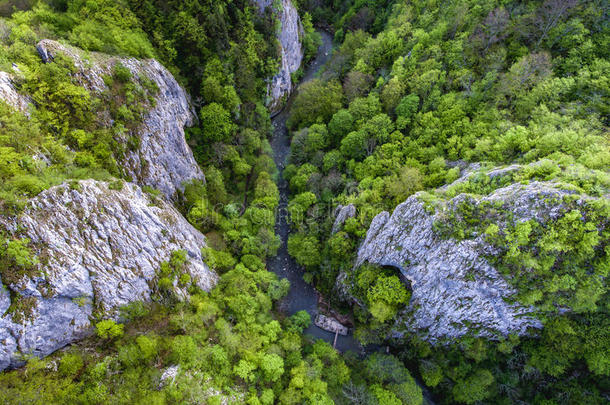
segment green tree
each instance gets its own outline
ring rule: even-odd
[[[350,112],[346,109],[342,109],[335,113],[332,117],[328,125],[328,130],[330,134],[331,138],[331,145],[335,147],[338,146],[342,138],[349,133],[353,129],[354,119]]]
[[[223,106],[214,102],[203,107],[199,114],[201,122],[202,135],[205,142],[229,142],[234,134],[236,129],[235,124],[233,124],[230,114]]]
[[[401,130],[403,130],[411,125],[413,118],[419,107],[420,100],[418,96],[414,94],[409,94],[401,99],[395,109],[396,117],[396,127]]]
[[[291,114],[287,124],[292,129],[298,129],[315,123],[319,121],[326,122],[340,109],[342,105],[343,93],[341,85],[335,81],[325,82],[319,79],[315,79],[301,85],[296,96],[291,109]]]
[[[264,376],[267,381],[274,382],[278,380],[284,373],[284,362],[282,358],[276,354],[265,354],[260,357],[259,364]]]
[[[301,333],[311,325],[311,317],[307,311],[302,310],[297,312],[288,319],[288,325],[287,329],[296,332]]]
[[[457,382],[452,390],[453,397],[457,402],[469,404],[484,400],[492,394],[490,390],[491,385],[494,383],[494,378],[491,372],[485,369],[479,369],[464,379]]]
[[[294,257],[298,264],[308,267],[318,265],[320,262],[320,246],[319,242],[315,236],[299,233],[295,234],[290,234],[287,245],[289,254]]]

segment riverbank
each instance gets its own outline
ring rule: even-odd
[[[313,321],[319,312],[318,307],[318,294],[314,287],[303,280],[303,270],[287,252],[287,240],[290,233],[290,225],[287,221],[287,206],[289,198],[289,187],[283,176],[283,172],[290,150],[290,136],[286,125],[294,95],[294,92],[282,110],[272,118],[274,132],[271,143],[274,154],[274,161],[279,170],[278,185],[280,200],[275,230],[281,241],[281,245],[276,256],[267,261],[268,270],[275,272],[280,278],[286,278],[290,281],[291,287],[288,294],[280,303],[279,310],[288,316],[302,310],[308,311]],[[322,38],[322,43],[314,60],[306,67],[301,84],[305,83],[313,79],[322,67],[330,58],[332,51],[332,37],[328,32],[320,31]],[[339,336],[336,343],[336,347],[340,352],[351,351],[361,353],[363,348],[351,333],[346,336]],[[324,330],[312,324],[304,333],[333,344],[335,338],[335,334]]]
[[[281,244],[276,256],[267,260],[267,267],[281,278],[287,278],[290,282],[290,289],[288,295],[279,303],[279,309],[286,317],[302,310],[308,311],[313,321],[320,314],[325,314],[319,309],[318,304],[321,297],[314,287],[303,279],[303,270],[287,252],[287,240],[291,230],[290,225],[287,221],[287,207],[290,194],[288,184],[284,178],[283,173],[290,150],[290,134],[285,124],[290,114],[290,110],[296,91],[287,101],[285,107],[273,117],[272,121],[274,129],[271,145],[274,155],[274,160],[279,172],[277,183],[280,195],[275,231],[280,238]],[[321,329],[313,323],[304,333],[316,339],[322,339],[333,345],[341,352],[352,351],[362,355],[369,352],[383,349],[379,346],[365,348],[354,338],[351,328],[346,336]],[[322,37],[322,43],[315,58],[306,68],[301,84],[305,83],[313,79],[330,58],[332,53],[332,36],[324,31],[319,31]],[[424,394],[424,399],[427,404],[434,404],[429,391],[418,379],[418,383]]]

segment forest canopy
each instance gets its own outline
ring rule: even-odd
[[[605,0],[292,0],[302,20],[305,63],[291,78],[298,81],[321,42],[316,29],[331,33],[334,41],[329,60],[316,76],[298,87],[285,114],[290,146],[288,161],[277,168],[271,143],[275,129],[268,107],[268,86],[281,64],[277,0],[263,11],[251,0],[0,0],[0,70],[31,103],[27,112],[0,101],[0,216],[13,219],[42,191],[65,182],[77,189],[79,179],[103,180],[119,190],[130,178],[123,166],[126,152],[139,150],[137,132],[160,89],[147,77],[136,77],[119,62],[104,78],[105,92],[89,92],[78,82],[75,61],[61,55],[44,64],[35,45],[47,38],[78,48],[84,53],[159,60],[190,95],[196,118],[185,136],[206,181],[188,183],[174,198],[175,207],[208,241],[202,252],[206,264],[219,275],[218,285],[208,293],[196,288],[186,271],[187,253],[178,249],[156,269],[153,302],[131,302],[112,317],[96,312],[92,336],[46,358],[26,357],[23,368],[0,373],[0,390],[6,403],[120,403],[375,404],[472,403],[491,404],[606,404],[610,387],[610,303],[608,294],[610,125],[610,6]],[[542,327],[525,335],[484,336],[473,326],[460,338],[432,343],[416,331],[398,330],[412,303],[412,287],[396,268],[364,264],[354,269],[357,252],[375,216],[417,196],[431,213],[460,194],[463,202],[434,225],[436,238],[461,242],[482,235],[495,254],[485,258],[516,292],[510,299],[531,307]],[[340,353],[328,343],[306,334],[313,320],[307,311],[285,314],[281,303],[291,289],[290,282],[269,271],[267,262],[284,248],[336,317],[353,321],[353,336],[367,348],[361,353]],[[476,201],[507,185],[550,181],[571,193],[553,219],[517,221],[499,207],[479,206]],[[34,270],[46,257],[36,257],[36,245],[0,228],[0,275],[5,286],[36,275]],[[285,247],[277,229],[277,211],[285,211],[290,231]],[[11,314],[24,313],[31,297],[12,296]],[[336,227],[334,210],[352,205],[355,213]],[[162,192],[146,186],[143,190],[154,201]],[[174,293],[175,285],[188,291],[188,300]],[[490,177],[489,170],[510,168],[501,176]],[[337,291],[340,282],[347,282],[347,291]]]

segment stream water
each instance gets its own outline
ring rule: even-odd
[[[294,95],[293,93],[283,110],[272,119],[274,130],[271,145],[274,152],[274,160],[279,170],[279,179],[278,186],[280,194],[280,200],[276,225],[276,234],[281,238],[281,245],[276,256],[268,260],[267,267],[281,278],[286,278],[290,281],[291,287],[288,294],[280,304],[280,310],[287,315],[291,315],[301,310],[306,310],[313,320],[318,312],[317,304],[318,296],[313,286],[303,281],[303,270],[287,252],[287,241],[290,230],[290,226],[287,220],[287,206],[289,198],[288,184],[283,177],[283,172],[290,150],[290,138],[286,125]],[[301,83],[312,80],[323,65],[329,60],[332,50],[332,36],[324,31],[319,31],[322,36],[322,43],[314,60],[307,67]],[[361,352],[362,348],[358,341],[351,335],[345,336],[338,335],[336,347],[340,352],[350,351]],[[326,340],[332,345],[335,337],[334,333],[328,332],[319,328],[312,324],[305,332],[313,337]]]
[[[267,262],[267,267],[281,278],[287,278],[290,282],[290,289],[288,294],[280,303],[280,311],[287,315],[291,315],[301,310],[307,311],[313,320],[318,312],[318,294],[311,284],[304,281],[303,276],[303,270],[287,252],[287,240],[290,233],[290,225],[287,221],[287,206],[289,198],[289,190],[287,181],[283,177],[283,172],[290,150],[290,136],[286,125],[295,92],[293,94],[288,100],[283,110],[273,117],[272,121],[274,129],[271,145],[274,153],[274,160],[279,172],[278,186],[280,197],[275,231],[281,240],[281,245],[276,256],[271,258]],[[322,37],[322,44],[319,48],[315,58],[306,69],[301,84],[313,79],[322,67],[330,58],[332,50],[332,36],[324,31],[318,31]],[[354,337],[351,332],[346,336],[339,335],[335,347],[341,352],[351,351],[362,354],[382,349],[378,346],[372,346],[364,348]],[[333,344],[335,335],[320,328],[312,324],[304,333]],[[417,383],[422,389],[425,404],[435,405],[429,392],[426,388],[417,378]]]

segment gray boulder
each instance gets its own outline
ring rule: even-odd
[[[515,223],[534,219],[542,223],[557,219],[562,213],[562,197],[574,193],[549,182],[533,182],[528,185],[516,184],[495,190],[489,196],[478,197],[461,194],[448,201],[442,201],[431,211],[422,200],[421,193],[412,196],[394,210],[393,215],[383,212],[376,216],[370,226],[366,238],[359,249],[355,268],[366,262],[396,268],[405,281],[409,281],[412,289],[412,298],[408,306],[400,315],[395,328],[396,334],[401,330],[416,331],[432,342],[446,338],[453,339],[472,332],[478,336],[493,337],[515,333],[523,336],[531,328],[542,328],[541,323],[533,316],[534,308],[506,302],[516,291],[484,257],[496,254],[495,248],[487,243],[482,235],[463,240],[441,237],[433,227],[435,221],[443,220],[463,199],[473,199],[475,204],[494,203],[502,204],[503,209],[512,214]],[[348,275],[344,273],[339,279],[338,286],[341,292],[349,297]],[[506,225],[499,223],[500,228]]]
[[[120,191],[104,182],[84,180],[71,187],[65,184],[46,190],[30,201],[24,212],[16,220],[1,219],[0,225],[17,237],[28,238],[39,259],[34,276],[26,276],[8,286],[0,284],[0,369],[21,364],[21,354],[28,354],[43,357],[66,345],[90,334],[92,329],[91,319],[94,313],[116,318],[120,307],[135,301],[151,301],[161,263],[168,260],[175,250],[186,250],[188,259],[184,269],[194,284],[205,291],[211,290],[219,278],[203,261],[201,250],[205,245],[205,237],[188,223],[173,206],[159,199],[153,201],[137,185],[125,183]],[[180,287],[175,281],[174,288],[179,298],[187,295],[186,287]],[[8,311],[12,301],[16,309]]]
[[[183,183],[195,180],[204,180],[204,175],[197,164],[185,139],[184,127],[192,125],[195,118],[189,103],[189,96],[179,85],[169,71],[154,59],[140,60],[133,58],[123,58],[92,52],[85,54],[82,50],[50,40],[41,40],[36,47],[44,63],[51,63],[55,55],[61,53],[73,60],[78,71],[76,77],[80,84],[92,93],[100,93],[107,89],[103,77],[112,73],[113,68],[118,62],[129,69],[136,80],[147,78],[155,82],[159,90],[154,103],[133,135],[139,138],[139,148],[135,150],[128,150],[122,164],[126,174],[139,184],[153,187],[163,192],[168,198],[172,198],[177,190],[182,190]]]
[[[272,112],[277,112],[283,107],[283,103],[293,91],[293,86],[291,74],[297,71],[301,65],[303,57],[303,51],[301,43],[301,38],[303,34],[303,30],[298,13],[291,0],[281,0],[281,4],[280,9],[275,11],[281,24],[281,30],[278,34],[278,39],[280,43],[280,69],[277,75],[272,78],[268,88],[268,97],[270,98],[269,107]],[[268,7],[273,6],[274,0],[254,0],[262,12]]]

